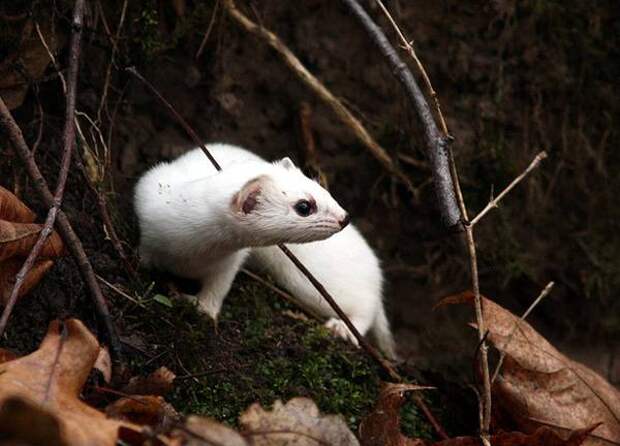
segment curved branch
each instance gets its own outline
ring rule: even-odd
[[[356,0],[342,0],[367,32],[376,46],[386,59],[393,73],[405,90],[424,126],[425,136],[427,147],[427,154],[431,167],[436,195],[444,223],[450,227],[457,225],[461,217],[455,194],[455,190],[450,169],[450,153],[449,144],[452,138],[442,135],[437,126],[430,108],[414,77],[408,67],[400,58],[382,31]]]

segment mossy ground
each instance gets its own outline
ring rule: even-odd
[[[154,291],[140,299],[141,307],[129,302],[124,316],[126,331],[135,332],[149,348],[148,354],[140,353],[133,355],[132,367],[136,372],[145,374],[162,365],[174,370],[178,376],[174,390],[167,398],[181,412],[207,415],[232,425],[236,424],[240,413],[253,403],[258,402],[267,408],[277,399],[285,401],[296,396],[305,396],[314,400],[322,412],[342,414],[354,431],[375,403],[382,377],[382,371],[364,352],[335,337],[316,321],[308,319],[291,304],[278,297],[261,285],[240,274],[225,302],[216,331],[213,322],[198,312],[193,303],[180,299],[170,299],[171,308],[164,299],[153,299]],[[406,411],[405,419],[408,432],[429,433],[429,427],[413,407]]]

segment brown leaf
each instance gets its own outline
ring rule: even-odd
[[[33,223],[37,216],[18,198],[11,192],[0,185],[0,220],[4,220],[23,223]]]
[[[419,390],[427,388],[414,385],[385,383],[381,391],[376,406],[370,414],[360,424],[360,438],[363,446],[478,446],[482,443],[479,437],[457,437],[434,443],[419,439],[415,439],[404,436],[400,429],[400,410],[405,401],[404,392],[408,390]],[[594,425],[587,429],[573,432],[568,438],[564,439],[554,431],[546,427],[540,427],[534,433],[530,435],[519,432],[500,433],[492,436],[490,441],[493,446],[579,446],[598,425]]]
[[[501,374],[493,387],[495,400],[501,408],[510,414],[520,428],[526,432],[534,432],[539,426],[548,426],[560,433],[565,433],[602,423],[586,440],[585,445],[601,445],[620,444],[620,391],[595,372],[584,365],[568,358],[558,351],[527,323],[487,298],[483,298],[483,316],[489,332],[488,338],[496,348],[506,354]],[[470,293],[462,293],[461,300],[472,302],[474,296]]]
[[[190,416],[182,429],[177,429],[173,434],[174,437],[182,439],[184,446],[202,446],[206,444],[233,446],[249,446],[249,443],[238,433],[231,428],[226,426],[206,417]]]
[[[519,432],[504,432],[491,436],[490,443],[494,446],[578,446],[582,445],[589,435],[598,425],[572,432],[567,439],[564,439],[550,428],[544,427],[540,427],[532,434],[526,434]],[[429,446],[479,446],[481,442],[479,437],[458,437],[435,443]]]
[[[405,391],[429,389],[425,387],[403,384],[384,383],[374,408],[371,413],[364,418],[359,427],[361,441],[363,446],[421,446],[426,444],[423,440],[410,438],[403,435],[400,428],[400,410],[405,401]]]
[[[278,400],[274,404],[272,411],[266,411],[257,403],[253,404],[241,415],[240,420],[244,436],[250,439],[252,445],[256,446],[267,445],[271,446],[286,445],[315,446],[319,444],[348,445],[359,445],[358,441],[350,430],[342,417],[333,415],[321,416],[315,402],[307,398],[292,398],[285,404]]]
[[[9,350],[1,348],[0,349],[0,364],[4,363],[5,362],[10,361],[17,358],[18,356],[14,353]]]
[[[49,411],[33,403],[18,397],[6,398],[0,409],[0,427],[1,437],[0,444],[25,445],[69,446],[61,437],[60,426],[56,417]]]
[[[29,253],[36,242],[43,227],[41,224],[9,222],[10,221],[0,220],[0,261],[15,257],[26,257]],[[62,256],[63,252],[63,245],[62,240],[58,234],[54,231],[47,239],[41,251],[40,257],[51,258]]]
[[[23,259],[10,259],[4,262],[0,262],[0,302],[3,306],[6,304],[12,291],[17,275],[23,264]],[[21,297],[29,293],[40,281],[48,270],[52,267],[54,262],[51,260],[38,260],[33,266],[25,278],[22,286],[17,297]]]
[[[27,356],[0,364],[0,406],[4,406],[12,398],[20,398],[32,405],[46,410],[56,418],[60,426],[62,439],[66,444],[115,445],[119,427],[124,426],[130,429],[140,430],[131,423],[107,419],[104,414],[82,402],[79,398],[79,394],[97,357],[99,350],[99,343],[80,321],[73,319],[65,322],[64,326],[57,320],[50,324],[47,334],[38,350]]]
[[[40,80],[51,60],[47,51],[39,39],[31,20],[27,20],[22,30],[21,44],[14,54],[10,54],[0,65],[0,94],[10,110],[21,105],[28,89],[29,83],[33,80]],[[51,23],[41,23],[41,31],[52,53],[61,47],[66,39],[60,32],[60,27],[54,27],[53,33]]]
[[[151,395],[164,395],[172,389],[174,380],[177,376],[175,374],[164,366],[162,366],[146,377],[132,377],[128,384],[123,388],[123,392],[128,394]]]
[[[102,375],[105,383],[110,383],[112,376],[112,363],[108,348],[106,347],[101,347],[94,365],[93,364],[93,368],[100,371]]]
[[[111,418],[127,421],[136,424],[153,426],[154,427],[162,427],[169,426],[172,421],[178,421],[180,417],[170,404],[166,403],[162,397],[154,396],[133,395],[128,397],[123,397],[111,404],[106,409],[106,414]]]

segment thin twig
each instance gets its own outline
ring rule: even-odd
[[[202,150],[209,160],[218,171],[222,170],[222,168],[211,154],[204,143],[201,139],[187,122],[165,98],[161,94],[158,90],[135,69],[135,67],[129,67],[125,69],[143,83],[151,93],[155,95],[193,140]]]
[[[213,28],[219,7],[219,0],[216,0],[215,4],[209,24],[200,45],[195,55],[195,60],[198,60],[202,54],[207,42]]]
[[[37,107],[37,111],[39,119],[39,123],[36,138],[32,146],[32,151],[35,155],[37,150],[41,142],[43,137],[44,117],[44,112],[39,97],[38,90],[36,96]]]
[[[341,0],[347,7],[363,27],[373,42],[387,61],[393,73],[403,87],[423,124],[427,148],[426,152],[431,166],[434,185],[440,211],[445,225],[449,227],[456,227],[461,217],[455,194],[455,188],[450,171],[450,150],[449,145],[452,138],[441,133],[437,127],[430,108],[413,75],[406,64],[402,61],[382,30],[374,22],[357,0]]]
[[[384,370],[389,374],[391,378],[398,382],[402,382],[402,378],[390,363],[383,358],[374,347],[370,345],[366,339],[362,336],[354,325],[321,283],[316,278],[290,250],[283,244],[277,244],[281,251],[286,255],[302,274],[304,274],[314,287],[329,304],[339,317],[345,324],[365,351],[378,362]]]
[[[75,141],[75,133],[74,120],[77,84],[77,75],[79,66],[80,46],[84,5],[84,0],[76,0],[73,18],[73,27],[70,46],[68,91],[66,97],[65,123],[63,133],[63,155],[59,172],[57,186],[53,199],[53,203],[49,211],[44,225],[35,244],[17,275],[15,284],[0,318],[0,336],[4,333],[11,313],[17,300],[21,288],[28,273],[31,269],[40,253],[47,239],[52,232],[63,197]]]
[[[494,208],[498,207],[499,202],[520,182],[534,169],[538,166],[541,161],[548,157],[546,151],[540,151],[525,170],[517,177],[495,198],[489,201],[489,202],[485,207],[475,218],[471,220],[470,225],[473,226],[477,223],[490,211]]]
[[[521,317],[519,321],[515,321],[514,325],[513,325],[506,341],[503,345],[501,349],[501,353],[498,362],[491,379],[491,383],[495,382],[503,364],[506,354],[505,350],[512,340],[515,332],[518,327],[518,322],[524,321],[533,310],[551,291],[554,285],[554,281],[550,281],[540,293],[539,295],[528,308]]]
[[[303,305],[300,299],[295,299],[292,295],[279,288],[260,276],[245,268],[243,268],[239,271],[261,284],[275,293],[286,300],[302,308],[303,312],[304,311],[316,319],[320,321],[325,319],[321,315],[314,311],[308,306]]]
[[[131,296],[127,293],[122,290],[109,282],[102,277],[97,274],[96,276],[98,280],[104,284],[109,288],[114,291],[121,296],[125,298],[140,307],[146,309],[147,307],[139,301]]]
[[[255,23],[237,9],[233,0],[223,0],[224,6],[230,16],[246,31],[262,39],[279,54],[293,72],[303,82],[327,105],[331,108],[342,122],[351,129],[358,139],[362,143],[387,171],[400,181],[414,194],[415,189],[407,175],[401,170],[384,149],[375,140],[368,132],[361,122],[349,111],[347,107],[326,88],[301,62],[287,46],[283,43],[279,37],[267,29]]]
[[[429,77],[413,47],[413,41],[411,41],[405,37],[402,31],[393,18],[381,0],[375,0],[392,25],[398,36],[401,42],[402,46],[409,54],[415,62],[418,68],[430,95],[433,99],[436,110],[444,136],[448,137],[449,133],[445,119],[442,113],[441,108],[437,94],[433,87]]]
[[[93,182],[88,174],[84,165],[80,162],[78,157],[77,162],[91,189],[97,197],[97,202],[107,235],[130,276],[135,280],[139,278],[137,273],[130,261],[123,248],[110,216],[109,208],[104,194]],[[85,113],[75,110],[74,123],[81,141],[85,146],[87,152],[92,152],[82,130],[80,123],[76,116],[82,116],[89,121],[91,128],[95,128],[99,136],[100,141],[105,150],[104,157],[104,167],[98,176],[103,176],[109,163],[109,149],[97,124]],[[40,41],[46,50],[55,67],[60,78],[64,93],[67,94],[67,84],[64,77],[57,64],[53,54],[51,52],[48,45],[37,24],[35,24]],[[120,28],[123,22],[126,5],[125,1],[116,39],[118,40],[119,36]]]
[[[328,181],[327,177],[323,171],[320,164],[316,143],[312,129],[312,110],[310,106],[307,102],[302,102],[299,111],[299,126],[303,149],[305,156],[305,166],[311,170],[313,175],[318,176],[317,180],[321,186],[328,189]]]
[[[58,229],[64,241],[77,263],[83,279],[91,292],[99,317],[105,327],[112,354],[116,358],[120,358],[121,354],[120,342],[110,315],[106,301],[97,282],[93,269],[84,250],[82,243],[75,233],[66,215],[62,210],[58,210],[57,217]],[[5,130],[17,154],[25,165],[27,171],[33,182],[35,188],[47,206],[54,207],[55,200],[28,147],[21,131],[1,97],[0,98],[0,122]]]
[[[119,21],[114,39],[112,39],[112,51],[109,64],[108,64],[105,78],[104,87],[102,93],[99,107],[97,113],[97,122],[101,122],[101,114],[102,110],[106,104],[107,95],[110,83],[111,75],[115,57],[116,53],[118,49],[118,42],[120,38],[120,33],[124,23],[125,19],[128,2],[128,0],[124,0]],[[102,16],[103,14],[103,8],[102,10]]]
[[[482,417],[483,422],[481,426],[481,440],[485,446],[490,446],[490,426],[492,405],[491,392],[491,385],[488,358],[488,345],[486,341],[486,334],[487,332],[483,316],[481,295],[480,290],[476,248],[473,227],[464,223],[466,242],[469,256],[473,293],[474,291],[474,302],[476,319],[478,330],[478,337],[480,345],[479,349],[481,361],[480,361],[482,372],[483,388],[481,393],[483,398],[482,405],[483,410]],[[465,222],[467,219],[467,211],[461,195],[459,202],[459,206]]]
[[[425,126],[427,143],[431,149],[429,156],[434,178],[440,177],[444,188],[449,188],[448,195],[444,196],[436,179],[436,187],[439,199],[443,201],[441,208],[445,218],[449,211],[450,222],[461,222],[464,229],[469,258],[475,304],[475,310],[478,329],[479,346],[483,383],[482,395],[477,391],[479,397],[481,438],[484,445],[490,445],[489,436],[491,413],[491,387],[488,360],[488,346],[486,342],[486,330],[482,316],[482,302],[480,294],[478,267],[473,225],[466,224],[468,217],[453,156],[448,144],[450,137],[446,122],[441,111],[437,95],[424,68],[412,47],[411,43],[407,40],[394,20],[380,0],[376,0],[394,28],[405,48],[416,63],[421,73],[430,95],[434,101],[436,110],[442,126],[443,136],[440,136],[430,110],[413,77],[404,63],[400,60],[387,40],[380,30],[355,0],[343,0],[358,17],[388,60],[409,94]],[[431,156],[439,153],[439,164]],[[458,212],[454,212],[455,203],[458,208]]]

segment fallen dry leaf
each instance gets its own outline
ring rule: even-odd
[[[519,432],[504,432],[491,436],[490,443],[494,446],[578,446],[582,445],[589,435],[597,426],[572,432],[567,439],[564,439],[551,429],[546,427],[539,427],[533,434],[526,434]],[[480,446],[481,442],[479,437],[458,437],[435,443],[427,446]]]
[[[9,350],[0,348],[0,364],[17,358],[16,354]]]
[[[105,383],[110,383],[112,376],[112,363],[109,351],[107,347],[101,347],[94,365],[93,364],[93,368],[99,371],[102,375],[103,379]]]
[[[0,305],[6,305],[11,293],[16,280],[16,276],[23,264],[23,259],[11,259],[0,263]],[[53,265],[53,260],[37,260],[26,276],[17,297],[21,297],[27,294],[38,284],[45,274]]]
[[[438,442],[432,442],[420,439],[410,438],[402,434],[400,428],[400,410],[405,401],[405,391],[410,390],[422,390],[428,388],[412,385],[386,383],[382,389],[374,409],[360,424],[360,435],[362,446],[480,446],[481,442],[480,437],[457,437]],[[587,439],[589,435],[599,425],[595,425],[588,428],[573,432],[565,439],[549,428],[540,426],[533,434],[526,434],[519,432],[504,432],[491,436],[490,443],[495,446],[579,446]]]
[[[406,399],[405,395],[407,391],[414,391],[428,389],[428,387],[404,384],[400,384],[385,383],[383,385],[376,404],[371,413],[366,416],[360,424],[359,430],[362,446],[421,446],[426,444],[423,440],[410,438],[402,434],[400,427],[400,411]]]
[[[61,446],[70,446],[62,438],[59,424],[56,417],[51,413],[43,408],[28,401],[17,397],[12,397],[5,400],[4,401],[0,410],[0,445],[38,445]]]
[[[123,393],[141,395],[166,395],[173,387],[173,383],[176,376],[174,373],[164,366],[162,366],[147,376],[145,377],[132,377],[127,385],[122,389]]]
[[[11,222],[0,219],[0,261],[15,257],[27,257],[32,248],[36,242],[43,227],[41,224]],[[53,231],[46,241],[41,251],[40,257],[45,258],[51,258],[60,256],[63,252],[63,245],[62,240],[57,232]]]
[[[547,426],[562,434],[600,424],[588,437],[584,445],[620,445],[620,391],[595,372],[584,365],[568,358],[557,350],[529,324],[487,298],[483,299],[483,316],[489,333],[488,339],[497,349],[506,354],[502,370],[493,388],[494,400],[517,424],[524,432],[534,432],[539,426]],[[449,298],[449,302],[473,302],[473,296],[470,292]]]
[[[255,446],[276,446],[280,445],[313,446],[320,444],[339,445],[344,446],[360,444],[340,415],[321,415],[315,403],[311,399],[298,397],[290,400],[285,405],[280,401],[275,401],[272,411],[266,411],[257,403],[253,404],[241,415],[240,420],[243,435]]]
[[[108,417],[131,422],[135,424],[144,425],[160,428],[165,428],[175,422],[179,421],[180,417],[173,407],[169,404],[160,396],[148,395],[131,395],[133,396],[123,397],[111,404],[106,409],[106,413]]]
[[[7,189],[0,187],[0,304],[6,305],[16,280],[16,276],[38,238],[43,225],[33,223],[36,216],[26,205]],[[38,283],[53,264],[51,259],[65,254],[62,240],[54,230],[44,244],[39,258],[26,276],[18,296],[21,297],[29,292]]]
[[[206,417],[190,416],[186,421],[182,429],[178,429],[173,433],[173,437],[183,440],[183,446],[189,446],[219,445],[234,446],[249,446],[250,444],[237,432],[231,428]]]
[[[21,105],[27,92],[29,85],[43,76],[47,67],[51,61],[48,53],[37,34],[32,20],[26,20],[20,32],[21,45],[14,53],[7,56],[0,65],[0,94],[10,110]],[[41,32],[53,54],[64,44],[65,38],[60,32],[62,27],[52,27],[51,23],[40,22]]]
[[[18,398],[53,415],[59,423],[62,441],[74,445],[88,444],[94,446],[115,445],[119,427],[123,426],[129,429],[139,430],[136,426],[126,422],[108,419],[104,414],[86,404],[79,399],[79,394],[98,355],[100,347],[97,341],[80,321],[72,319],[62,324],[57,321],[51,322],[47,334],[38,350],[27,356],[0,364],[0,409],[12,399]]]
[[[18,198],[11,192],[0,185],[0,219],[10,221],[24,223],[33,223],[37,216]]]

